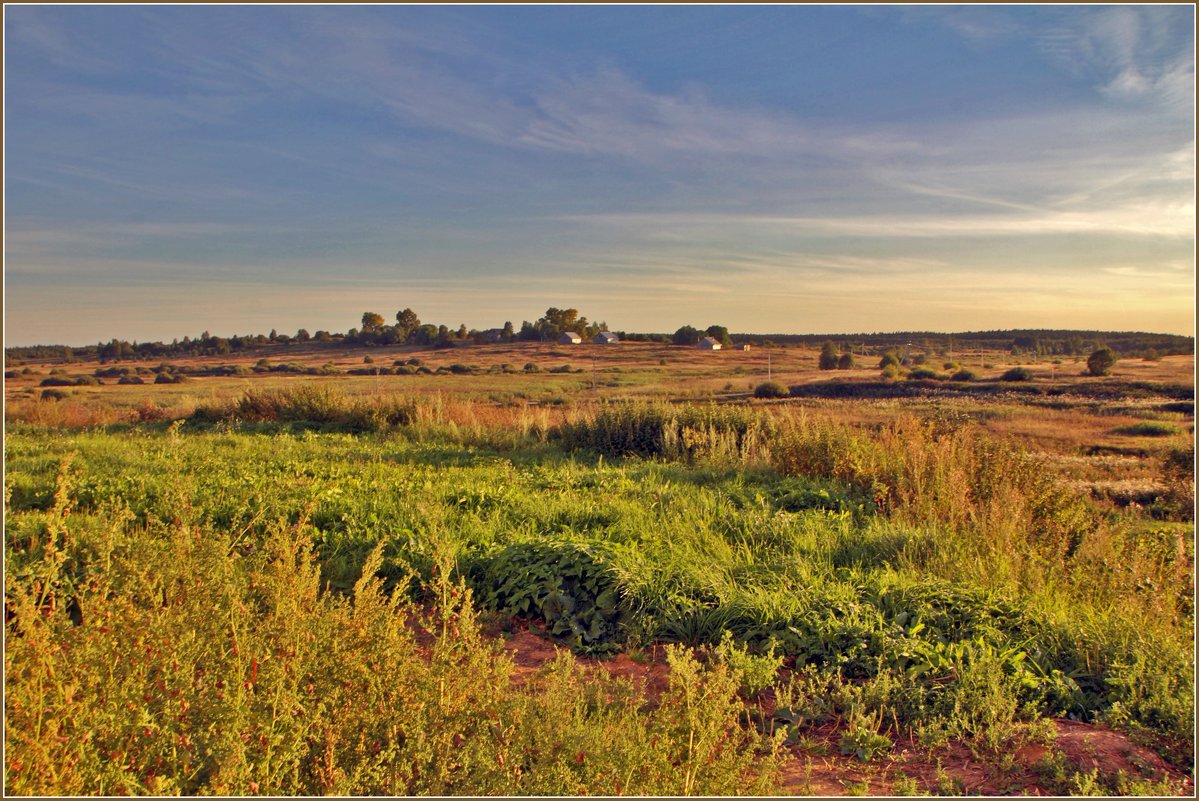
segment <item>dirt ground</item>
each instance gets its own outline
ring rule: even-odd
[[[1054,782],[1054,771],[1083,772],[1098,771],[1098,776],[1115,777],[1120,772],[1133,779],[1155,782],[1166,780],[1184,796],[1195,796],[1194,781],[1155,753],[1132,742],[1127,735],[1106,727],[1056,718],[1052,749],[1042,744],[1027,744],[1005,759],[1004,755],[975,753],[967,744],[953,741],[928,751],[909,741],[897,740],[891,755],[868,762],[838,753],[840,731],[831,723],[806,730],[803,748],[788,745],[790,756],[782,769],[783,793],[803,796],[895,795],[896,780],[914,780],[917,795],[1056,796],[1063,793],[1060,781]],[[609,659],[579,659],[582,664],[629,681],[643,692],[651,703],[668,688],[670,672],[662,649],[653,649],[635,659],[624,653]],[[514,662],[513,684],[524,684],[556,656],[559,649],[534,626],[513,621],[503,643]],[[769,696],[759,700],[768,714],[773,705]]]

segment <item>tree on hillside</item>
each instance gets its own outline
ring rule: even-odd
[[[515,335],[514,327],[511,321],[505,321],[502,332],[502,337],[505,341],[509,341],[513,339]]]
[[[1118,359],[1113,350],[1105,345],[1092,353],[1087,360],[1088,372],[1093,376],[1109,376]]]
[[[829,370],[838,369],[839,359],[836,347],[831,341],[827,341],[824,345],[821,352],[818,365],[820,370]]]
[[[852,353],[848,352],[843,352],[838,359],[838,369],[854,369],[856,365]]]
[[[684,325],[675,332],[672,338],[673,343],[677,345],[694,345],[699,342],[702,333],[697,329],[689,325]]]
[[[385,320],[381,315],[373,312],[363,312],[361,323],[363,332],[374,332],[383,327]]]

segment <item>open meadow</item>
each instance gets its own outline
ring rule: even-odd
[[[1120,359],[1109,376],[1087,376],[1085,358],[1015,356],[1005,351],[924,355],[884,380],[877,353],[859,353],[854,369],[818,370],[820,351],[796,346],[708,352],[644,341],[609,346],[500,343],[451,348],[272,345],[241,354],[146,361],[9,360],[5,379],[6,789],[16,794],[975,794],[1194,794],[1194,356]]]

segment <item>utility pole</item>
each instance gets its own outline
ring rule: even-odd
[[[596,391],[596,357],[593,353],[592,358],[592,388],[594,394]]]
[[[767,348],[768,364],[768,381],[772,380],[772,373],[771,352],[769,348]]]

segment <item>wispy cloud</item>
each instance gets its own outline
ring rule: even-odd
[[[1115,100],[1153,102],[1178,114],[1193,114],[1194,80],[1193,43],[1178,35],[1181,25],[1193,30],[1193,8],[1179,7],[1167,10],[1134,6],[1113,6],[1088,9],[1080,15],[1064,16],[1060,24],[1042,32],[1039,37],[1042,49],[1064,67],[1079,75],[1090,77],[1100,92]]]

